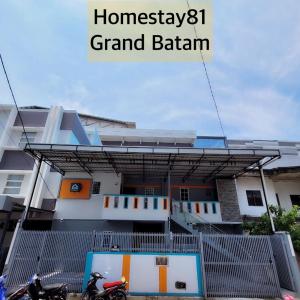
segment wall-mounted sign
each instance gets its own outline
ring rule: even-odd
[[[62,199],[72,199],[85,200],[90,199],[91,195],[92,184],[92,180],[90,179],[83,179],[73,178],[67,179],[67,178],[62,180],[60,189],[59,198]]]
[[[72,184],[71,182],[70,188],[70,192],[80,192],[82,189],[82,184],[77,182],[73,182]]]

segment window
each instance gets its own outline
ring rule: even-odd
[[[154,187],[145,187],[145,195],[153,196],[155,194]]]
[[[134,209],[138,209],[138,199],[136,196],[134,199]]]
[[[127,209],[128,207],[128,197],[125,197],[124,200],[124,209]]]
[[[118,208],[119,201],[119,197],[117,196],[115,196],[114,199],[114,208]]]
[[[180,191],[180,200],[183,201],[188,201],[189,199],[189,189],[187,188],[181,188]]]
[[[191,213],[192,213],[191,204],[191,202],[188,202],[187,204],[188,212]]]
[[[37,132],[26,132],[26,135],[25,132],[22,132],[21,139],[20,137],[19,147],[23,147],[29,142],[30,143],[34,143],[36,136]],[[26,136],[27,134],[27,138]],[[28,141],[27,140],[28,137]]]
[[[294,205],[300,206],[300,195],[290,195],[291,201],[293,206]]]
[[[259,190],[247,190],[246,193],[248,201],[248,205],[251,206],[263,206],[262,198],[261,193]]]
[[[19,194],[20,192],[22,183],[24,179],[24,175],[8,175],[6,185],[4,189],[3,194]]]
[[[276,193],[276,198],[278,207],[282,207],[281,206],[278,193]]]
[[[148,199],[146,196],[144,199],[144,209],[148,209]]]
[[[207,214],[208,212],[208,208],[207,203],[204,203],[204,213]]]
[[[158,198],[154,198],[153,201],[153,207],[154,209],[158,209]]]
[[[196,213],[199,214],[200,212],[200,207],[199,203],[196,203],[195,206]]]
[[[144,194],[148,196],[160,195],[160,188],[156,187],[145,187]]]
[[[100,187],[101,183],[96,181],[94,181],[93,184],[92,190],[92,194],[100,194]]]
[[[104,207],[107,208],[109,207],[109,197],[107,196],[106,195],[104,203]]]

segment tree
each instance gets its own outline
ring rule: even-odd
[[[289,211],[286,211],[280,207],[272,205],[268,207],[273,218],[274,224],[276,231],[286,231],[290,233],[293,244],[296,251],[300,253],[300,225],[297,224],[296,221],[299,211],[299,207],[295,206]],[[249,231],[250,235],[267,235],[272,234],[271,224],[269,217],[267,213],[265,213],[256,221],[249,222],[245,222],[243,226],[244,230]]]

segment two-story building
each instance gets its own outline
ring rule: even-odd
[[[28,228],[62,230],[80,230],[154,232],[185,232],[206,231],[241,232],[241,226],[244,216],[257,217],[266,211],[266,202],[288,209],[294,204],[299,204],[300,190],[300,142],[233,140],[220,137],[197,136],[196,131],[190,130],[157,130],[135,129],[135,123],[78,114],[76,111],[65,110],[61,107],[42,108],[38,107],[29,107],[20,109],[21,119],[13,106],[0,106],[0,125],[3,129],[0,139],[0,194],[3,200],[2,210],[3,232],[11,232],[17,219],[21,216],[24,207],[30,203],[27,224]],[[12,202],[12,208],[7,210],[7,202]],[[21,118],[25,127],[26,136],[23,129]]]

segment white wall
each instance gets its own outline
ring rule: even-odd
[[[266,212],[266,208],[263,195],[262,185],[259,177],[240,177],[236,180],[237,186],[237,192],[241,215],[260,216]],[[262,196],[263,202],[263,206],[249,206],[246,193],[246,190],[260,190]],[[265,177],[267,193],[267,197],[269,205],[277,205],[277,203],[273,181],[266,177]]]
[[[91,195],[91,198],[87,200],[75,199],[58,199],[56,203],[56,212],[53,219],[101,219],[102,211],[103,207],[102,200],[102,195],[111,193],[116,194],[120,194],[121,176],[120,174],[119,178],[115,173],[93,173],[93,181],[101,181],[100,194],[98,195]],[[64,178],[76,178],[81,179],[86,178],[90,179],[91,177],[86,173],[67,173]]]
[[[292,207],[292,203],[290,197],[290,195],[300,195],[300,180],[283,180],[281,181],[274,181],[275,190],[278,195],[281,207],[287,210],[291,209]]]
[[[127,196],[121,196],[117,195],[119,198],[118,208],[114,208],[114,200],[115,196],[109,196],[109,205],[106,209],[104,206],[104,203],[106,195],[104,195],[102,200],[102,213],[101,217],[105,220],[129,220],[162,221],[167,221],[169,216],[170,207],[169,206],[169,201],[167,197],[137,196],[128,196],[128,208],[124,208],[124,198]],[[144,198],[147,197],[148,201],[148,208],[144,210]],[[163,203],[164,199],[167,199],[168,203],[167,205],[167,209],[163,209]],[[138,208],[134,208],[134,198],[138,198]],[[157,198],[158,207],[154,210],[154,198]]]

